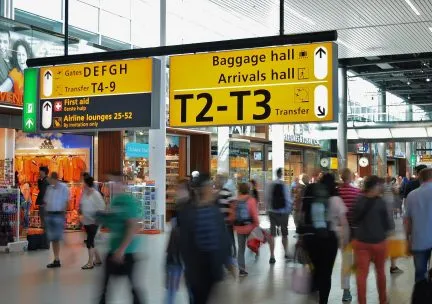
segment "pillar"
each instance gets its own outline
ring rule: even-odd
[[[379,143],[377,144],[378,152],[378,173],[377,171],[378,176],[382,177],[386,177],[387,175],[387,151],[386,147],[387,147],[386,143]]]
[[[348,104],[347,96],[348,98],[347,91],[347,67],[342,67],[338,69],[339,99],[339,109],[338,124],[337,131],[338,129],[337,145],[338,167],[340,169],[347,167],[347,102]]]
[[[164,227],[166,215],[166,152],[165,148],[166,132],[166,68],[167,64],[166,57],[160,57],[161,63],[159,67],[160,70],[153,73],[153,78],[159,80],[158,88],[153,88],[159,91],[160,105],[159,113],[160,117],[160,125],[158,129],[151,129],[149,132],[149,143],[150,147],[149,152],[149,175],[150,179],[155,181],[156,187],[156,214],[159,218],[159,229],[164,232]],[[166,0],[160,0],[160,46],[166,46]]]
[[[387,115],[386,98],[386,91],[383,87],[379,89],[378,96],[378,105],[379,121],[387,121],[388,119]]]
[[[229,174],[229,127],[218,127],[217,130],[217,136],[218,134],[217,141],[218,139],[217,146],[218,151],[217,172],[219,174]]]
[[[276,176],[276,171],[279,167],[284,169],[285,165],[285,157],[284,134],[284,129],[283,125],[272,125],[271,128],[271,136],[270,136],[272,143],[272,164],[273,178],[277,177]]]

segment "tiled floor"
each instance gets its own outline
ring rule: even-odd
[[[82,242],[83,235],[76,233],[66,235],[69,244],[62,252],[64,268],[51,270],[45,268],[51,257],[48,251],[31,252],[20,254],[0,254],[0,303],[11,304],[17,303],[48,304],[58,304],[97,303],[97,298],[101,273],[101,269],[96,269],[89,271],[84,271],[79,268],[86,262],[86,252]],[[215,292],[212,303],[249,303],[278,304],[295,303],[308,304],[317,302],[312,298],[294,294],[289,290],[291,265],[283,260],[279,238],[276,249],[279,253],[277,262],[273,267],[268,264],[269,253],[265,246],[261,251],[261,255],[257,261],[252,253],[247,254],[249,277],[238,280],[230,278],[223,282]],[[164,304],[163,265],[165,241],[165,235],[158,236],[143,236],[143,257],[136,274],[138,283],[147,303]],[[404,259],[397,262],[405,270],[404,274],[393,277],[388,276],[388,282],[391,304],[408,304],[413,284],[413,268],[411,259]],[[109,303],[131,303],[125,280],[121,279],[116,279],[111,282],[114,286]],[[340,276],[340,261],[338,257],[333,274],[332,289],[329,304],[341,303]],[[373,271],[372,270],[368,282],[368,303],[378,303]],[[182,287],[178,294],[177,303],[181,304],[188,303],[183,283]],[[355,299],[355,280],[352,279],[352,289]],[[296,241],[291,238],[291,245]]]

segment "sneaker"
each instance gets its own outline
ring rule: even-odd
[[[276,262],[275,258],[273,257],[271,257],[269,261],[269,264],[275,264]]]
[[[239,273],[239,277],[246,277],[248,274],[249,273],[244,270],[240,270]]]
[[[405,272],[399,268],[397,266],[395,267],[391,267],[390,269],[390,273],[393,274],[401,274]]]
[[[61,267],[60,261],[54,260],[53,263],[47,265],[47,268],[57,268]]]
[[[351,302],[352,300],[352,296],[349,290],[344,290],[342,301],[345,302]]]

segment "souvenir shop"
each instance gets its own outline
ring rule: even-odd
[[[35,203],[38,193],[37,181],[39,176],[39,168],[42,166],[47,166],[50,172],[57,172],[61,181],[68,185],[70,192],[70,198],[67,208],[65,228],[69,230],[76,230],[80,228],[78,209],[82,190],[82,174],[85,172],[93,172],[92,164],[93,152],[93,137],[85,135],[57,134],[45,134],[41,135],[31,134],[26,134],[18,130],[16,134],[14,160],[14,176],[16,180],[16,184],[20,186],[25,202],[29,204],[29,228],[40,228],[40,223],[39,210]]]

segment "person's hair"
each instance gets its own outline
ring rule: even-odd
[[[350,169],[348,168],[344,168],[341,172],[341,178],[343,182],[348,182],[352,180],[352,173]]]
[[[427,166],[423,164],[419,165],[415,167],[415,170],[417,174],[418,176],[419,174],[422,170],[427,168]]]
[[[53,179],[58,180],[59,176],[58,178],[58,173],[57,172],[53,172],[50,174],[50,178]]]
[[[256,180],[252,179],[251,178],[250,183],[254,186],[252,187],[257,187],[257,183]]]
[[[426,168],[422,170],[421,170],[419,174],[419,179],[422,183],[431,179],[432,179],[432,168]]]
[[[41,166],[39,169],[39,171],[46,173],[44,174],[48,176],[49,172],[49,171],[48,167],[44,166]]]
[[[91,176],[88,172],[83,172],[85,173],[82,173],[83,178],[85,178]]]
[[[17,40],[13,45],[12,50],[12,62],[15,67],[19,69],[20,68],[18,62],[17,58],[18,48],[19,46],[23,46],[25,49],[27,54],[27,58],[29,59],[33,57],[31,48],[28,42],[24,40],[20,39],[21,40]]]
[[[326,173],[321,177],[320,181],[320,185],[321,184],[325,187],[327,191],[329,196],[338,196],[339,194],[337,189],[337,185],[335,177],[332,173]]]
[[[377,176],[375,175],[371,175],[373,176],[366,177],[364,183],[364,188],[363,186],[364,192],[368,192],[370,191],[381,183],[381,179]]]
[[[283,174],[283,169],[282,168],[278,168],[276,171],[276,175],[278,179],[279,177],[279,179],[282,178]]]
[[[87,176],[84,176],[84,182],[89,188],[93,188],[94,186],[94,178],[89,175],[85,175]]]
[[[238,187],[239,194],[244,195],[246,195],[250,193],[250,189],[249,184],[245,183],[240,183]]]

